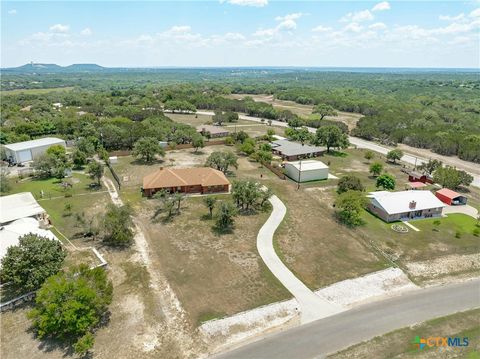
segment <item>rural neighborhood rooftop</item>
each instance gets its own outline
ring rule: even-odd
[[[394,192],[382,191],[370,192],[367,197],[374,199],[388,214],[395,214],[413,211],[409,204],[414,200],[415,204],[414,210],[418,211],[428,209],[445,207],[446,205],[437,198],[432,192],[425,190],[420,190],[416,191],[404,191]]]
[[[330,168],[327,165],[320,161],[314,160],[302,160],[300,161],[295,161],[287,162],[291,165],[294,166],[297,170],[306,171],[321,169],[326,169]]]
[[[0,223],[2,224],[10,222],[18,219],[40,215],[45,213],[45,211],[37,202],[33,196],[30,192],[19,193],[0,197]]]
[[[42,138],[38,139],[15,143],[4,145],[4,147],[10,150],[15,151],[19,151],[33,148],[46,146],[51,145],[59,144],[63,144],[66,142],[62,139],[51,137],[45,137],[47,138]]]
[[[282,155],[288,156],[288,157],[322,152],[326,151],[326,147],[320,147],[307,145],[287,140],[276,140],[272,142],[272,146],[274,150],[282,153]]]
[[[156,188],[189,186],[201,185],[202,187],[228,185],[231,184],[222,172],[214,169],[205,167],[191,168],[163,168],[161,167],[155,172],[144,177],[143,182],[143,189]]]
[[[36,219],[27,217],[25,218],[18,219],[8,225],[4,226],[1,231],[0,250],[0,259],[5,256],[9,247],[12,246],[18,245],[20,237],[30,233],[38,235],[53,240],[58,240],[55,236],[51,231],[39,228],[39,223]]]
[[[207,132],[211,134],[212,135],[228,135],[229,131],[223,127],[210,125],[205,124],[203,125],[196,126],[197,132]]]

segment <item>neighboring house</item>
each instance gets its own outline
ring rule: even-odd
[[[145,196],[151,196],[162,189],[172,193],[176,192],[188,194],[193,193],[199,194],[229,192],[230,183],[222,172],[212,168],[207,167],[189,168],[166,168],[160,167],[159,170],[144,177],[142,190]]]
[[[12,163],[22,163],[34,160],[35,159],[46,152],[47,149],[55,145],[60,145],[66,147],[65,141],[58,138],[48,137],[39,139],[27,141],[4,145],[6,159]]]
[[[421,173],[413,171],[409,173],[409,182],[419,182],[433,184],[433,179],[431,176]]]
[[[327,179],[328,177],[329,167],[320,161],[312,160],[302,160],[304,161],[286,162],[285,165],[285,174],[290,178],[297,182],[304,182]]]
[[[224,128],[219,126],[207,125],[199,125],[201,126],[197,126],[197,132],[201,133],[204,136],[210,138],[216,138],[225,137],[229,135],[229,131]]]
[[[29,191],[0,197],[0,226],[22,218],[33,217],[39,220],[44,220],[46,217],[46,212],[38,203]]]
[[[419,189],[427,186],[425,183],[421,182],[410,182],[405,184],[406,189],[417,190]]]
[[[435,193],[436,196],[439,200],[448,205],[463,205],[467,204],[467,197],[447,188],[442,188]]]
[[[40,224],[45,222],[47,215],[44,209],[39,205],[30,192],[26,192],[0,197],[0,260],[7,252],[8,247],[19,244],[19,238],[25,234],[32,233],[52,239],[57,240],[53,233],[48,230],[41,229]]]
[[[303,145],[299,143],[287,140],[276,140],[271,143],[273,153],[282,157],[283,160],[291,161],[295,161],[300,159],[307,158],[316,157],[321,155],[327,151],[325,147],[310,146],[305,144]]]
[[[432,192],[424,190],[416,190],[414,191],[406,191],[394,192],[382,191],[372,192],[367,196],[370,200],[368,207],[369,211],[376,215],[387,222],[434,217],[438,217],[442,215],[442,210],[446,205],[439,200]]]
[[[27,217],[16,220],[9,224],[1,227],[0,234],[0,260],[5,256],[9,247],[18,245],[20,237],[30,233],[45,237],[51,240],[58,240],[54,234],[51,231],[40,228],[40,223],[36,219]]]

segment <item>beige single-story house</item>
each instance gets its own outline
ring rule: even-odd
[[[223,127],[219,126],[208,125],[204,124],[204,125],[197,126],[197,132],[202,134],[204,136],[211,138],[215,138],[226,137],[229,135],[229,131]]]

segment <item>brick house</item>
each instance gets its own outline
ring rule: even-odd
[[[161,190],[165,190],[172,193],[177,192],[187,194],[200,194],[228,192],[231,184],[222,172],[212,168],[207,167],[189,168],[166,168],[160,167],[158,170],[144,177],[142,191],[144,195],[149,197]]]

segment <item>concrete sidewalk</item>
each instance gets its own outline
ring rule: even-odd
[[[275,231],[282,221],[286,213],[286,207],[277,196],[273,195],[269,200],[273,207],[272,213],[260,230],[257,237],[257,248],[261,257],[266,265],[274,275],[293,295],[299,304],[301,312],[301,320],[302,324],[306,323],[335,314],[344,310],[344,308],[319,297],[294,275],[283,263],[277,255],[273,246],[273,236]]]

